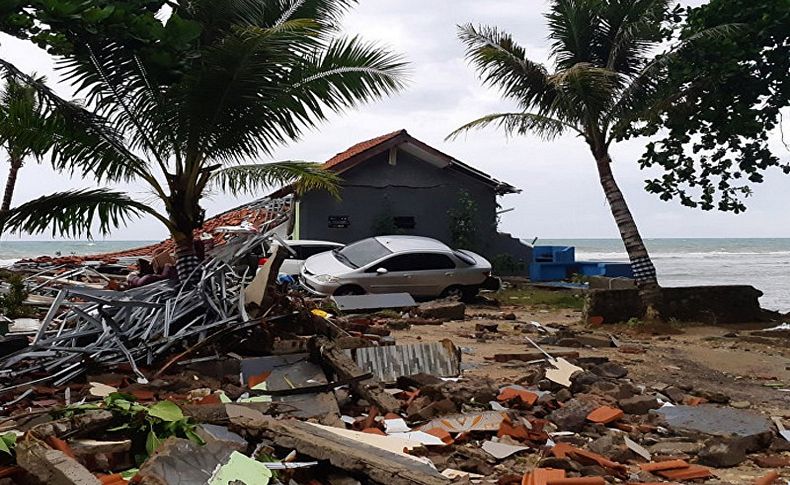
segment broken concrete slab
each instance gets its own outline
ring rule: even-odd
[[[246,440],[236,433],[231,431],[227,427],[211,424],[201,424],[196,428],[195,433],[206,442],[216,442],[228,447],[233,450],[238,451],[245,451],[249,445]]]
[[[138,475],[142,483],[162,485],[188,485],[208,482],[217,466],[227,462],[234,450],[218,442],[209,442],[202,446],[188,440],[171,437],[165,440],[156,451],[140,468]]]
[[[446,485],[446,478],[437,472],[434,468],[415,457],[382,449],[341,435],[342,430],[294,420],[277,420],[266,417],[266,423],[260,431],[277,445],[287,448],[295,449],[300,453],[319,460],[327,460],[333,465],[348,472],[365,476],[370,482],[392,485],[409,485],[413,484],[432,485]],[[390,437],[379,437],[389,439]]]
[[[442,299],[421,303],[416,310],[417,315],[423,318],[430,319],[435,319],[448,321],[457,320],[463,320],[465,316],[466,305],[462,302],[450,299]]]
[[[558,426],[559,430],[577,432],[582,430],[586,423],[588,414],[597,407],[595,403],[578,399],[573,399],[568,401],[560,408],[553,411],[547,418]]]
[[[639,395],[629,398],[620,400],[618,403],[621,409],[628,414],[640,415],[645,414],[652,410],[657,409],[661,406],[655,396],[645,395]]]
[[[17,464],[42,483],[49,485],[101,485],[100,481],[89,471],[78,462],[61,451],[52,449],[32,435],[28,435],[16,445],[16,454]]]
[[[744,448],[749,452],[757,451],[769,445],[773,434],[771,421],[760,415],[727,407],[721,407],[710,405],[702,405],[698,406],[667,406],[655,411],[663,417],[668,427],[677,432],[689,432],[722,437],[735,437],[744,439]]]
[[[714,438],[707,441],[698,454],[699,462],[704,465],[712,466],[718,468],[724,468],[736,466],[746,460],[746,445],[748,444],[745,439],[738,438],[730,439]]]

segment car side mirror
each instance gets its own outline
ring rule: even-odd
[[[379,275],[383,275],[388,273],[388,271],[386,268],[380,267],[376,270],[376,273]]]

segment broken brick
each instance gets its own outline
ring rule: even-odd
[[[506,402],[517,400],[528,406],[532,406],[536,402],[538,398],[537,394],[529,391],[508,387],[501,390],[497,398],[499,401]]]
[[[586,416],[588,420],[595,423],[608,424],[618,420],[624,416],[624,412],[620,409],[606,406],[602,406],[595,409]]]
[[[647,463],[640,464],[638,465],[641,470],[649,472],[655,472],[659,471],[677,469],[688,468],[690,465],[684,460],[677,459],[675,460],[668,460],[659,462]]]
[[[686,468],[658,471],[656,474],[670,480],[689,480],[705,478],[714,476],[711,469],[703,466],[695,465],[690,465]]]

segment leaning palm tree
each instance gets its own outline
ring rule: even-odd
[[[8,157],[9,169],[4,195],[0,207],[0,214],[8,213],[17,181],[19,171],[28,157],[32,156],[40,160],[51,146],[53,134],[49,128],[45,112],[34,88],[25,84],[14,78],[9,78],[0,89],[0,148],[4,149]]]
[[[516,102],[518,111],[491,114],[464,125],[447,138],[453,138],[467,131],[494,125],[509,134],[523,135],[533,133],[549,141],[566,132],[581,137],[589,147],[597,168],[600,182],[625,246],[648,318],[659,318],[662,296],[655,269],[632,215],[613,174],[610,147],[633,121],[659,105],[659,80],[671,56],[693,44],[694,38],[652,59],[650,54],[664,38],[662,23],[666,17],[672,0],[552,0],[547,15],[554,71],[550,72],[545,66],[528,58],[525,50],[507,34],[491,27],[459,26],[459,37],[467,49],[467,58],[476,68],[484,84],[500,88],[505,98]]]
[[[89,234],[94,223],[104,233],[136,216],[149,215],[164,223],[175,242],[179,277],[183,280],[197,266],[192,232],[201,226],[205,215],[200,202],[209,191],[252,192],[273,184],[296,182],[297,189],[336,189],[336,179],[316,165],[302,162],[250,163],[258,157],[270,154],[275,147],[299,138],[303,131],[324,121],[328,115],[392,93],[402,86],[405,65],[400,57],[360,39],[338,37],[340,16],[354,0],[271,0],[239,1],[197,0],[193,2],[167,2],[173,8],[166,25],[194,47],[181,55],[177,69],[163,70],[158,62],[172,54],[154,44],[136,47],[128,42],[75,42],[75,52],[59,64],[85,97],[85,106],[62,100],[43,84],[29,78],[12,65],[0,59],[0,69],[35,86],[63,130],[51,149],[54,167],[96,179],[98,183],[133,181],[148,186],[155,202],[135,200],[130,195],[105,188],[70,191],[47,195],[10,210],[4,222],[7,229],[38,233],[51,228],[54,234],[70,235]]]

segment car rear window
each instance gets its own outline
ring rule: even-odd
[[[373,238],[370,238],[351,244],[340,250],[335,252],[341,262],[345,263],[357,268],[362,267],[386,256],[393,254],[390,250]]]

